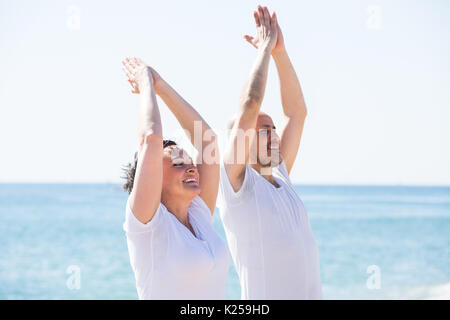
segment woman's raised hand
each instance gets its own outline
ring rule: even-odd
[[[141,88],[146,85],[152,85],[154,88],[161,80],[160,75],[153,69],[144,63],[141,59],[134,57],[128,57],[122,61],[123,66],[123,70],[132,88],[132,93],[139,94]]]

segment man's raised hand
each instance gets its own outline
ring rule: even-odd
[[[275,13],[273,13],[271,17],[267,7],[258,6],[258,11],[254,11],[254,16],[256,27],[256,36],[254,37],[248,35],[244,35],[245,39],[256,48],[267,48],[272,51],[275,47],[277,43],[278,30],[278,26]]]
[[[257,33],[255,37],[248,35],[244,35],[244,39],[257,49],[260,47],[263,42],[263,37],[262,39],[261,34],[258,30],[261,24],[262,19],[264,19],[264,13],[270,18],[271,25],[272,23],[276,28],[277,39],[275,44],[272,50],[272,55],[280,51],[284,50],[284,41],[282,33],[278,23],[276,14],[274,11],[271,18],[267,7],[258,6],[258,11],[254,11],[253,15],[254,15],[255,22],[257,29]]]

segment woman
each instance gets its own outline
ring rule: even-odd
[[[229,264],[229,257],[225,243],[213,229],[212,218],[217,197],[219,178],[219,162],[203,158],[203,149],[213,150],[209,156],[217,157],[216,139],[210,128],[198,113],[154,70],[136,58],[127,58],[123,62],[125,72],[132,87],[132,93],[139,93],[139,122],[138,127],[139,149],[134,162],[127,167],[127,183],[123,186],[130,194],[127,202],[124,229],[126,233],[130,260],[135,276],[139,299],[224,299],[226,276]],[[163,139],[161,120],[155,94],[159,95],[173,113],[194,144],[194,123],[201,124],[202,132],[208,131],[210,139],[205,139],[206,135],[202,134],[200,145],[195,145],[199,153],[196,166],[184,150],[177,146],[175,142]]]

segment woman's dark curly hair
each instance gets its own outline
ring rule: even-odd
[[[122,167],[124,174],[121,178],[125,179],[126,181],[123,185],[123,189],[129,193],[130,194],[132,190],[137,166],[138,156],[138,152],[135,152],[133,161]],[[177,145],[175,141],[169,140],[163,140],[163,149],[170,146]]]

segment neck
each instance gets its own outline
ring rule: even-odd
[[[179,197],[177,201],[172,199],[169,201],[164,201],[164,199],[161,199],[161,201],[165,206],[169,212],[173,214],[180,222],[186,226],[190,225],[189,224],[188,219],[188,208],[192,199],[179,199]]]
[[[251,164],[251,167],[255,170],[264,178],[269,182],[274,185],[277,186],[277,184],[272,174],[272,167],[270,166],[262,166],[258,163],[254,164]]]

